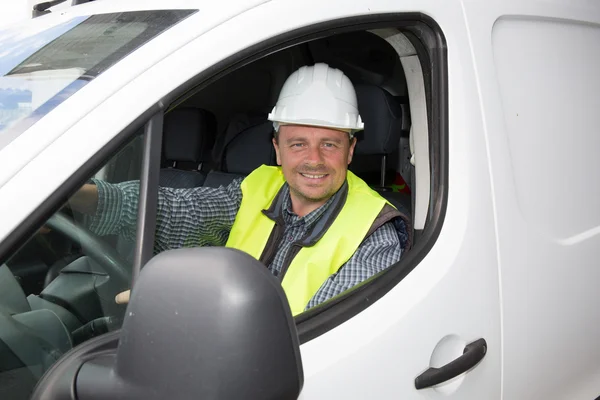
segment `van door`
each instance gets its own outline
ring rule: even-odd
[[[369,29],[369,21],[388,21],[403,13],[422,13],[430,17],[428,24],[440,27],[436,32],[446,40],[432,47],[447,50],[447,80],[431,94],[430,101],[444,111],[435,115],[424,113],[426,131],[432,137],[431,146],[440,146],[448,176],[442,182],[432,180],[432,187],[442,184],[447,193],[444,202],[445,216],[437,234],[406,254],[404,267],[412,270],[388,292],[361,312],[348,318],[346,309],[341,306],[328,323],[334,327],[301,345],[305,382],[300,399],[344,398],[349,399],[501,399],[501,327],[498,267],[490,173],[469,39],[459,1],[409,1],[329,2],[327,8],[320,7],[317,1],[289,3],[277,2],[261,5],[261,16],[271,22],[263,29],[284,34],[295,28],[307,34],[325,31],[340,21]],[[453,360],[461,364],[471,349],[485,352],[485,356],[473,367],[453,378],[431,386],[419,384],[424,373],[454,368]],[[422,68],[424,78],[419,83],[413,74],[408,85],[417,92],[427,82],[438,82],[440,61],[416,57],[406,64],[405,74]],[[234,21],[237,26],[250,25],[250,13]],[[412,111],[413,127],[424,121],[415,121],[419,107]],[[283,9],[286,13],[286,19],[276,17]],[[441,129],[444,133],[441,141],[436,140]],[[418,104],[417,98],[411,97],[411,104]],[[435,212],[436,206],[432,202],[430,212]]]
[[[600,320],[598,286],[600,279],[598,260],[600,244],[600,193],[598,181],[600,138],[598,131],[600,124],[600,81],[598,73],[600,65],[600,8],[598,3],[581,1],[532,3],[528,2],[485,2],[467,1],[465,6],[480,82],[492,168],[500,255],[504,353],[503,364],[503,391],[505,399],[596,399],[600,394]]]
[[[209,79],[204,70],[217,74],[237,63],[248,63],[253,56],[269,53],[325,33],[335,33],[343,29],[380,29],[394,27],[405,14],[417,19],[425,15],[437,39],[420,45],[433,49],[429,55],[426,51],[415,52],[404,70],[412,75],[410,85],[424,97],[411,97],[411,104],[422,104],[411,111],[414,118],[420,110],[425,137],[432,137],[430,157],[440,157],[439,167],[446,172],[431,182],[432,201],[428,209],[439,216],[433,235],[406,254],[403,261],[393,273],[399,277],[376,302],[364,299],[368,306],[359,312],[348,313],[344,306],[334,307],[317,335],[307,339],[300,345],[305,379],[300,399],[342,398],[347,399],[501,399],[501,328],[498,265],[490,173],[484,131],[468,35],[460,1],[416,0],[401,2],[384,0],[350,3],[339,0],[329,2],[326,9],[318,0],[300,2],[270,1],[213,29],[146,72],[128,89],[142,88],[150,82],[156,82],[155,91],[172,89],[158,84],[165,75],[174,74],[183,83],[199,72],[202,79]],[[454,378],[446,379],[448,370],[459,373]],[[234,92],[223,92],[221,97],[234,96]],[[383,35],[398,44],[392,36]],[[431,375],[442,380],[427,379]],[[217,67],[213,64],[224,59]],[[231,35],[241,31],[244,35]]]

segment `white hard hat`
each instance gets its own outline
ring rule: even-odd
[[[277,132],[280,125],[289,124],[317,126],[345,130],[351,134],[365,128],[358,111],[356,93],[351,81],[341,70],[332,68],[322,62],[312,66],[304,66],[291,74],[285,82],[281,91],[276,105],[268,116],[269,120],[274,122],[274,127]]]

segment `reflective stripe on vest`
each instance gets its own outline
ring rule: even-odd
[[[284,277],[282,285],[288,299],[293,315],[300,314],[314,295],[326,280],[350,259],[361,243],[378,215],[386,203],[384,199],[353,173],[347,171],[348,193],[345,204],[336,219],[318,242],[313,247],[303,247],[291,262]],[[243,195],[241,205],[230,233],[226,246],[244,251],[259,260],[276,223],[261,211],[269,208],[273,200],[285,182],[281,168],[277,167],[261,166],[245,178],[241,185]]]

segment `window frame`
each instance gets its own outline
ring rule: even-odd
[[[301,345],[323,334],[353,317],[375,302],[394,287],[415,268],[432,248],[440,234],[446,212],[448,192],[448,106],[447,49],[445,37],[439,25],[430,17],[421,13],[386,13],[366,16],[343,18],[315,24],[281,34],[250,47],[214,65],[183,84],[160,101],[169,105],[168,112],[218,79],[269,54],[304,42],[318,39],[337,33],[384,28],[396,28],[408,33],[407,37],[415,47],[423,69],[426,98],[430,149],[430,204],[424,231],[418,233],[419,243],[405,254],[399,264],[390,267],[352,289],[296,317],[297,328]]]
[[[141,185],[146,185],[144,194],[153,191],[157,194],[158,180],[158,172],[153,172],[154,169],[147,166],[147,162],[153,162],[147,157],[156,155],[152,150],[155,139],[151,139],[156,135],[156,123],[160,121],[160,135],[162,139],[162,120],[163,108],[160,103],[156,103],[136,118],[124,129],[114,137],[98,152],[83,165],[49,196],[43,204],[34,211],[0,243],[0,264],[5,263],[43,224],[47,220],[63,206],[68,200],[95,172],[99,170],[124,146],[143,128],[144,150],[144,156],[142,162],[142,173],[140,177],[140,191],[144,190]],[[139,261],[134,263],[133,277],[137,276],[136,265],[146,257],[146,253],[140,253],[140,249],[146,251],[140,240],[149,240],[148,233],[149,224],[155,223],[156,218],[148,218],[148,206],[152,204],[147,194],[140,201],[138,208],[138,222],[135,249]],[[155,180],[156,189],[148,179]],[[160,164],[160,153],[157,163]],[[161,118],[156,119],[157,113]],[[153,125],[150,121],[155,121]],[[152,242],[154,233],[152,232]]]
[[[429,65],[422,62],[425,80],[428,112],[431,174],[431,201],[425,229],[419,236],[419,242],[400,262],[351,290],[296,317],[296,322],[301,345],[323,334],[358,314],[389,291],[417,266],[434,245],[441,230],[446,211],[448,191],[448,118],[447,51],[445,38],[439,26],[432,18],[420,13],[387,13],[337,19],[307,26],[278,35],[250,47],[209,67],[173,90],[136,118],[49,196],[46,202],[26,218],[0,245],[0,263],[21,246],[76,190],[143,126],[145,130],[144,137],[144,157],[140,193],[140,203],[132,287],[141,267],[151,258],[156,222],[156,208],[162,136],[162,120],[164,113],[170,111],[192,95],[231,72],[279,50],[336,33],[383,28],[396,28],[413,33],[413,43],[421,60],[429,60]]]

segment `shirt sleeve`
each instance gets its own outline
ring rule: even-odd
[[[157,222],[155,242],[155,251],[159,252],[174,248],[200,246],[224,246],[242,201],[241,177],[228,185],[216,188],[202,187],[187,189],[179,189],[160,187],[158,193]],[[112,184],[98,180],[93,180],[98,189],[98,207],[89,229],[98,235],[121,234],[129,236],[136,231],[139,193],[139,181],[134,181]]]
[[[339,269],[337,273],[329,277],[309,302],[306,309],[313,307],[351,288],[374,275],[386,269],[400,260],[402,253],[401,242],[394,224],[391,221],[384,224],[369,236],[361,245],[350,259]]]
[[[96,212],[90,225],[89,229],[96,234],[102,236],[114,234],[124,234],[133,232],[135,236],[139,190],[139,181],[129,181],[116,184],[112,184],[101,180],[91,179],[97,188],[98,194],[98,200]]]

